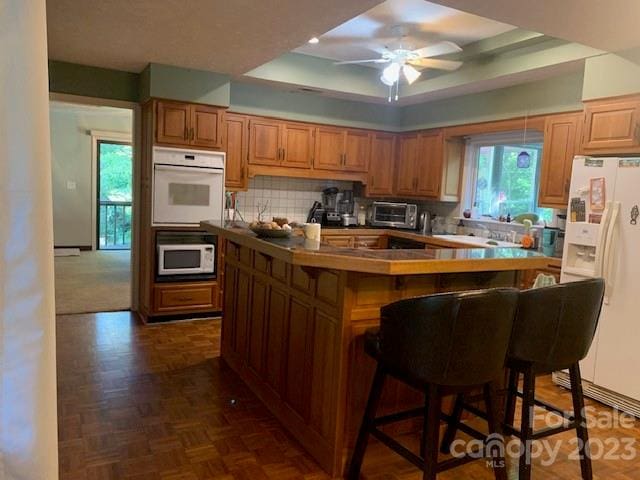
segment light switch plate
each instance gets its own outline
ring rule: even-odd
[[[70,190],[76,190],[77,185],[75,181],[69,180],[67,180],[66,185],[67,189]]]

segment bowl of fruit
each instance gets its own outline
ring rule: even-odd
[[[293,229],[287,222],[279,222],[274,219],[274,221],[268,222],[261,222],[255,221],[250,224],[249,227],[258,237],[269,238],[288,238],[292,233]]]

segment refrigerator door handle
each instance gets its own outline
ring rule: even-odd
[[[619,215],[621,205],[620,202],[613,202],[611,217],[607,231],[604,256],[604,268],[603,275],[605,282],[605,292],[604,303],[608,305],[614,288],[614,283],[612,277],[612,265],[615,258],[615,247],[617,243],[617,219]]]
[[[606,240],[610,219],[612,207],[612,202],[608,201],[607,203],[601,219],[601,225],[598,234],[596,257],[595,262],[594,277],[604,277],[604,268],[606,245]]]

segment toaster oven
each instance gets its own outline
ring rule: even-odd
[[[416,229],[417,223],[417,204],[382,202],[373,202],[371,209],[370,222],[371,226],[386,227],[404,229]]]

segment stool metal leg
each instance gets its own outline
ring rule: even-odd
[[[380,365],[378,365],[375,372],[371,388],[364,415],[350,463],[347,475],[347,480],[357,480],[359,477],[361,466],[366,449],[369,435],[374,426],[375,417],[383,389],[386,374]]]
[[[504,440],[502,436],[501,422],[498,420],[499,416],[497,405],[496,391],[494,383],[488,383],[483,387],[484,400],[486,411],[489,435],[494,437],[498,442],[491,441],[490,451],[493,464],[494,475],[496,480],[507,480],[507,472],[505,460],[505,449]],[[493,445],[497,448],[491,448]]]
[[[573,402],[574,413],[577,435],[579,439],[579,450],[581,470],[583,480],[591,480],[593,477],[590,453],[588,432],[586,424],[587,420],[584,411],[584,401],[579,363],[570,367],[570,374],[571,390]]]
[[[464,394],[458,394],[455,398],[454,406],[451,414],[451,418],[444,433],[440,448],[441,453],[446,454],[450,453],[452,443],[455,439],[457,431],[457,427],[461,420],[464,403]]]
[[[441,398],[436,385],[429,385],[425,398],[424,426],[423,431],[422,450],[421,454],[424,460],[423,480],[436,480],[438,468],[438,449],[440,425],[441,402]]]
[[[520,432],[520,438],[522,443],[519,470],[519,480],[530,480],[531,476],[531,445],[533,433],[535,397],[535,375],[532,368],[528,368],[524,373],[524,383],[522,409],[522,422]]]

